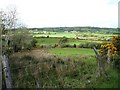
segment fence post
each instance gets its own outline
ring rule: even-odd
[[[0,56],[0,90],[2,90],[2,61],[1,63],[2,58]]]
[[[101,56],[97,51],[95,47],[93,47],[93,49],[97,57],[98,67],[98,76],[102,76],[100,75],[105,74],[106,78],[107,76],[107,72],[106,74],[105,69],[102,61],[100,60],[102,59]]]
[[[110,57],[111,59],[110,51],[112,50],[108,50],[108,54],[107,63],[110,64]]]
[[[12,80],[11,75],[9,63],[8,59],[5,55],[3,56],[2,57],[3,70],[5,75],[6,88],[13,88]]]
[[[41,84],[40,80],[37,80],[36,83],[37,83],[37,87],[38,89],[41,88]]]

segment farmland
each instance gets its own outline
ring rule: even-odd
[[[101,45],[105,43],[110,43],[112,36],[116,36],[116,34],[110,33],[110,34],[99,32],[90,32],[86,31],[82,32],[78,31],[53,31],[49,28],[52,31],[38,30],[29,30],[30,35],[36,40],[36,46],[31,48],[31,51],[30,49],[26,50],[22,50],[18,52],[13,53],[9,55],[11,71],[12,73],[13,84],[15,88],[20,88],[18,87],[27,88],[35,88],[37,87],[36,82],[38,79],[41,83],[41,87],[44,88],[117,88],[118,86],[118,81],[119,79],[117,70],[113,67],[105,69],[109,75],[109,80],[108,80],[103,76],[99,78],[96,78],[97,72],[97,66],[96,55],[93,49],[94,45],[96,47],[98,52],[99,52]],[[4,82],[3,85],[4,87]]]
[[[76,44],[76,45],[88,43],[102,43],[109,42],[109,40],[113,37],[111,36],[116,36],[116,34],[105,34],[90,32],[58,32],[44,31],[34,31],[36,32],[32,32],[33,37],[38,41],[37,44],[42,44],[46,45],[44,44],[51,45],[58,44],[58,43],[60,39],[60,38],[64,37],[68,38],[68,42],[66,42],[66,43],[71,45]]]
[[[88,56],[95,55],[94,51],[92,49],[80,48],[61,48],[63,49],[59,48],[54,48],[56,49],[50,49],[50,53],[57,55],[64,56]],[[86,54],[86,52],[87,52],[87,53]]]
[[[36,8],[30,9],[30,15],[32,15],[32,18],[28,19],[29,17],[25,14],[26,19],[19,21],[18,14],[16,7],[12,7],[0,10],[0,32],[1,38],[0,42],[1,58],[0,64],[2,64],[0,68],[1,69],[0,74],[0,82],[2,85],[3,90],[15,88],[38,88],[36,89],[43,88],[61,88],[59,89],[68,88],[119,88],[120,86],[120,36],[118,36],[118,32],[119,28],[110,28],[94,27],[88,26],[84,27],[80,26],[70,27],[66,27],[67,24],[63,23],[65,27],[55,27],[54,25],[60,24],[57,26],[61,26],[62,24],[60,21],[64,21],[64,19],[60,18],[58,19],[53,17],[54,15],[59,17],[59,13],[55,11],[55,13],[52,17],[53,12],[50,10],[55,9],[53,7],[59,6],[57,1],[57,4],[45,10],[43,8],[51,4],[49,3],[41,6],[44,6],[41,11],[49,11],[48,13],[43,13],[37,8],[37,12],[41,12],[40,14],[31,11]],[[44,17],[44,15],[52,18],[45,18],[49,20],[50,26],[52,25],[53,27],[47,27],[46,26],[48,24],[44,18],[40,18],[41,16]],[[30,23],[29,27],[41,27],[45,25],[43,28],[28,28],[22,21],[26,21]],[[75,24],[74,20],[70,20],[66,15],[65,22],[72,22]],[[60,13],[64,15],[68,14],[73,15],[71,11],[69,12],[65,9],[67,13]],[[67,3],[63,5],[71,6],[72,4],[67,5]],[[51,19],[53,18],[55,19],[55,24],[53,24],[54,20]],[[100,23],[105,24],[104,21],[98,23]],[[75,21],[79,21],[76,17]],[[83,25],[84,23],[80,20]],[[83,14],[82,16],[87,16]],[[90,18],[89,16],[86,20]],[[108,24],[108,26],[113,24]],[[39,3],[36,5],[39,6]],[[36,21],[39,20],[39,23]],[[59,8],[55,8],[57,10]],[[28,9],[24,9],[27,10],[28,13]],[[93,20],[92,18],[89,20]],[[31,22],[29,21],[34,20]],[[64,9],[64,7],[61,8]],[[33,4],[35,3],[30,3]],[[76,14],[78,13],[73,13]],[[87,22],[89,21],[84,21]],[[1,89],[1,84],[0,87]]]

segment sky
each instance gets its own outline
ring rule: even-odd
[[[0,9],[5,9],[8,7],[12,7],[12,6],[16,7],[18,15],[17,15],[19,20],[28,27],[31,28],[51,27],[68,27],[79,26],[83,26],[102,27],[106,27],[117,28],[118,26],[118,4],[119,0],[0,0]]]

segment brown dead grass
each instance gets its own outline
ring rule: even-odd
[[[20,52],[19,52],[12,54],[12,56],[20,58],[24,56],[30,56],[35,58],[38,59],[42,57],[46,57],[45,58],[52,56],[52,54],[48,53],[49,52],[45,49],[34,49],[36,50],[26,51],[22,52],[24,51]]]

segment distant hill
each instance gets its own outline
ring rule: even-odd
[[[28,30],[32,30],[45,31],[51,31],[60,32],[69,31],[67,32],[72,31],[88,32],[94,32],[105,33],[109,33],[107,34],[112,33],[118,33],[118,29],[116,28],[107,28],[93,27],[49,27],[51,28],[47,27],[49,28],[28,28]]]

